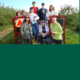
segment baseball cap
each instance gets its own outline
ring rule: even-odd
[[[43,2],[42,5],[45,5]]]

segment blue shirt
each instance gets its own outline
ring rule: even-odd
[[[44,20],[45,18],[45,8],[42,8],[43,18]]]

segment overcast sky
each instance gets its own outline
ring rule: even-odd
[[[35,1],[36,3],[36,7],[37,5],[40,9],[41,7],[41,3],[45,3],[45,8],[49,9],[49,7],[52,3],[54,5],[57,12],[60,10],[60,6],[64,6],[62,5],[67,4],[74,6],[72,7],[77,7],[79,10],[79,0],[13,0],[15,1],[11,0],[0,0],[0,4],[1,2],[6,4],[4,5],[7,6],[11,7],[11,6],[16,9],[23,9],[28,12],[29,12],[29,8],[32,6],[32,2]]]

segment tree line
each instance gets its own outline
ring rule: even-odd
[[[19,11],[24,11],[22,10],[18,9],[20,10],[15,9],[12,7],[10,8],[9,6],[5,7],[6,6],[2,3],[0,3],[0,25],[7,25],[12,24],[12,18],[16,17],[16,12]]]
[[[65,15],[66,19],[65,17],[65,24],[69,26],[69,27],[73,27],[77,30],[79,31],[79,11],[77,7],[75,8],[71,5],[66,5],[66,4],[63,6],[61,6],[61,10],[59,11],[59,15]]]
[[[66,23],[65,21],[66,25],[68,25],[70,27],[74,27],[75,29],[79,31],[79,11],[76,7],[75,9],[72,5],[66,5],[66,3],[63,7],[62,5],[61,8],[59,12],[59,15],[63,15],[67,17],[65,19]],[[23,10],[18,10],[13,8],[13,7],[10,8],[9,6],[5,7],[6,6],[2,3],[0,3],[0,25],[7,25],[12,24],[12,18],[16,17],[16,13],[17,11],[21,11]],[[26,13],[27,13],[27,12],[26,11]]]

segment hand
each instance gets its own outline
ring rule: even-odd
[[[37,18],[37,16],[34,16],[34,18]]]
[[[52,28],[51,32],[53,33],[54,31]]]
[[[27,40],[27,38],[25,37],[23,38]]]
[[[45,36],[46,35],[42,35],[43,39]]]
[[[52,32],[53,36],[55,36],[55,32]]]

